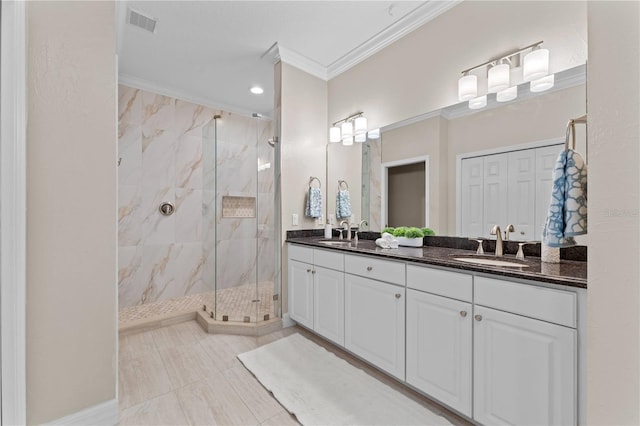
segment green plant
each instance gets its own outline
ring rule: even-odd
[[[406,230],[404,237],[409,238],[420,238],[424,237],[423,231],[420,229],[415,227],[411,227]]]
[[[430,228],[425,228],[427,227],[423,228],[422,227],[422,231],[424,235],[425,236],[434,236],[436,235],[434,231]]]
[[[382,230],[382,233],[388,233],[393,235],[394,231],[395,228],[391,227],[387,227]]]
[[[404,227],[398,227],[394,229],[393,234],[396,237],[404,237],[407,229],[409,228],[402,226]]]

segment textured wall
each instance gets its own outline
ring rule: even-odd
[[[27,225],[27,423],[38,425],[116,398],[117,333],[116,322],[116,255],[117,251],[116,182],[116,105],[115,20],[113,2],[27,2],[28,58]]]

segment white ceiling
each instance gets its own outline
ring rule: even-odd
[[[144,89],[235,112],[271,115],[273,107],[273,64],[278,52],[282,60],[327,80],[352,66],[458,3],[459,2],[425,1],[140,1],[118,2],[118,45],[120,82]],[[157,19],[158,23],[154,35],[126,23],[129,8]],[[257,84],[265,89],[264,95],[249,94],[249,87]],[[277,42],[278,48],[263,54]]]

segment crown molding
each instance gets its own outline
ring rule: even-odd
[[[263,55],[275,63],[279,60],[297,68],[325,81],[329,80],[348,70],[433,19],[462,2],[462,0],[429,0],[392,24],[326,67],[321,64],[277,43],[269,48]]]
[[[283,62],[295,67],[312,75],[325,81],[328,80],[327,68],[321,64],[279,44],[277,46],[276,62],[278,59]]]
[[[245,116],[251,117],[257,111],[251,111],[213,100],[193,95],[183,90],[165,85],[161,85],[152,81],[143,79],[123,73],[119,73],[118,78],[118,84],[122,84],[134,88],[147,91],[154,93],[208,107],[215,110],[219,110]],[[262,118],[269,120],[273,118],[268,115],[261,113]]]
[[[405,126],[409,125],[435,117],[442,116],[442,110],[441,109],[433,111],[423,114],[417,116],[394,123],[388,125],[381,128],[381,132],[387,132]]]
[[[429,0],[385,29],[375,35],[337,60],[330,64],[327,68],[327,81],[346,71],[361,62],[430,21],[462,2],[462,0],[452,0],[448,1],[434,0]]]

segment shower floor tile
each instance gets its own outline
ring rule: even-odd
[[[274,291],[273,282],[263,282],[258,284],[258,295],[256,303],[256,284],[251,284],[217,290],[218,301],[216,319],[222,320],[224,316],[228,316],[228,320],[234,322],[244,322],[247,317],[251,323],[263,321],[266,315],[273,319],[275,303],[273,299]],[[216,292],[213,291],[194,295],[186,296],[153,303],[123,308],[119,310],[119,323],[120,327],[139,320],[149,320],[166,317],[167,315],[198,311],[206,304],[208,313],[214,306]]]

